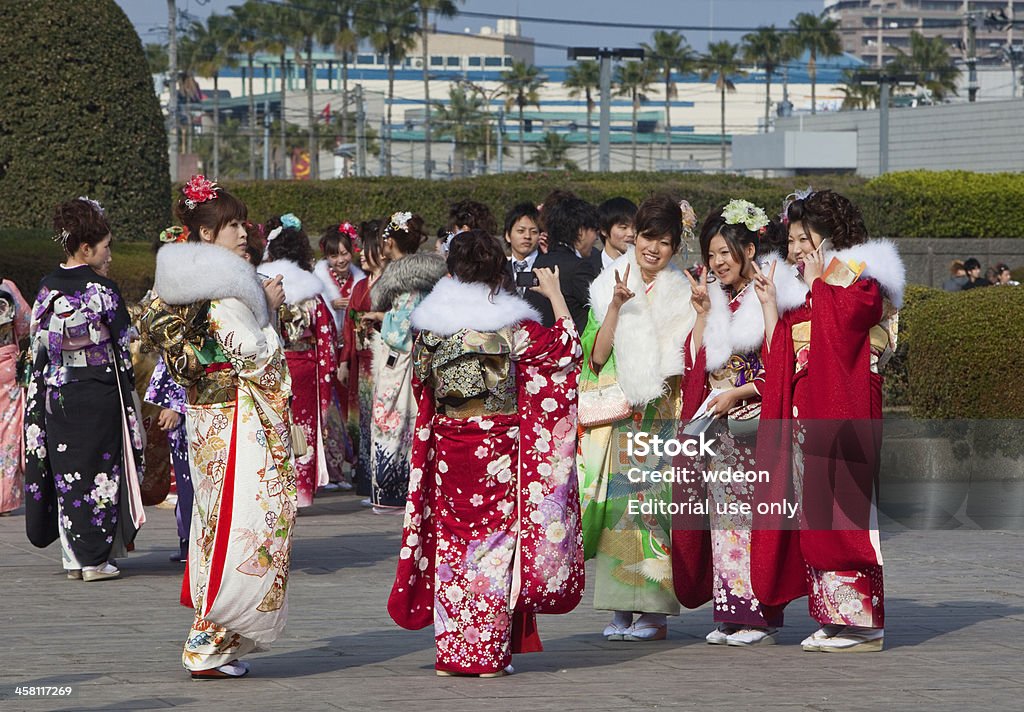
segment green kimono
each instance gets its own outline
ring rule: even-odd
[[[645,515],[630,511],[630,504],[652,499],[671,501],[671,483],[631,483],[627,476],[628,469],[635,465],[645,470],[671,467],[670,461],[658,462],[650,456],[631,463],[625,444],[630,432],[648,432],[666,438],[675,437],[675,429],[680,409],[680,376],[671,376],[666,380],[667,392],[630,416],[614,423],[587,428],[582,432],[577,460],[579,473],[585,549],[587,558],[596,558],[595,609],[670,614],[678,614],[679,608],[672,583],[670,515]],[[592,310],[581,340],[584,352],[581,391],[598,381],[591,359],[599,325]],[[600,384],[615,381],[615,351],[600,370]]]

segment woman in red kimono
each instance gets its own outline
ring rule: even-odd
[[[541,651],[535,613],[567,613],[578,604],[585,584],[575,461],[576,393],[582,349],[560,289],[557,271],[536,270],[540,285],[534,290],[550,299],[557,322],[550,328],[539,325],[540,315],[512,290],[502,247],[496,238],[479,229],[456,235],[449,248],[447,263],[452,278],[443,278],[412,314],[412,324],[419,332],[414,349],[415,384],[419,404],[402,544],[388,611],[397,624],[411,630],[434,624],[437,674],[495,677],[511,673],[511,653]]]
[[[381,315],[372,312],[370,290],[380,277],[387,262],[381,250],[379,221],[368,221],[360,225],[360,249],[358,253],[361,267],[367,277],[353,286],[348,308],[344,316],[340,359],[339,380],[347,387],[349,422],[355,421],[357,429],[350,428],[355,461],[354,482],[356,493],[367,497],[363,504],[370,507],[371,481],[370,461],[373,382],[371,336],[379,327]]]
[[[360,252],[357,229],[352,223],[343,222],[328,227],[320,238],[319,245],[323,258],[315,264],[314,273],[325,286],[324,296],[333,314],[337,330],[339,350],[343,350],[344,326],[345,316],[348,311],[355,286],[366,279],[366,275],[361,268],[353,263]],[[349,443],[354,443],[358,438],[358,409],[350,406],[348,364],[339,358],[338,378],[334,382],[341,418],[348,436]],[[350,446],[344,454],[349,467],[356,467],[356,450]],[[352,485],[346,482],[331,481],[324,489],[351,489]],[[355,403],[354,393],[351,399]]]
[[[277,219],[268,220],[267,259],[258,267],[263,274],[282,275],[286,302],[278,310],[279,324],[292,381],[292,420],[304,430],[307,448],[304,454],[295,453],[297,503],[299,508],[311,506],[317,489],[333,481],[343,481],[345,435],[336,410],[334,418],[329,417],[331,408],[336,408],[334,385],[337,368],[337,336],[334,318],[322,295],[325,286],[312,272],[313,255],[308,238],[297,217],[288,212]]]
[[[789,230],[788,259],[797,265],[810,292],[802,306],[779,317],[771,269],[755,277],[755,288],[763,307],[766,334],[764,356],[766,373],[757,451],[758,466],[771,474],[766,502],[800,501],[799,526],[781,516],[756,516],[752,544],[754,592],[764,605],[779,605],[808,594],[810,614],[822,627],[802,642],[804,651],[865,652],[882,650],[884,635],[883,578],[876,512],[881,431],[881,370],[895,348],[896,309],[901,306],[905,279],[903,264],[892,242],[869,239],[860,212],[846,198],[827,190],[788,200],[784,214]]]
[[[707,410],[718,416],[705,435],[715,440],[714,454],[699,461],[688,459],[683,465],[697,472],[756,471],[754,454],[764,370],[760,359],[764,328],[761,305],[754,291],[755,261],[761,249],[761,238],[770,223],[764,211],[746,201],[734,200],[724,207],[714,210],[703,222],[699,240],[704,266],[699,282],[686,273],[691,285],[691,300],[697,313],[697,321],[686,342],[681,421],[690,421],[715,390],[719,393],[708,401]],[[676,502],[710,502],[710,512],[694,517],[676,516],[672,530],[673,580],[679,601],[691,609],[713,600],[715,629],[705,637],[709,644],[736,646],[774,644],[777,628],[783,624],[782,606],[764,606],[751,589],[751,513],[734,505],[754,503],[756,482],[707,482],[675,483],[674,494]],[[789,309],[803,303],[804,291],[791,276],[777,299]]]

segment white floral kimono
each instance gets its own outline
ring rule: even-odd
[[[186,418],[190,463],[195,493],[188,564],[181,602],[195,608],[195,619],[185,645],[182,664],[190,670],[210,669],[234,660],[251,651],[265,650],[283,629],[287,615],[286,593],[296,501],[288,406],[290,381],[279,334],[270,323],[263,291],[251,267],[229,251],[213,246],[189,244],[164,246],[158,256],[156,290],[161,296],[142,317],[147,336],[165,350],[165,359],[174,377],[188,389]]]

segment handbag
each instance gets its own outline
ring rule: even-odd
[[[578,399],[578,417],[581,427],[593,427],[612,423],[625,418],[632,414],[633,409],[614,376],[599,373],[596,380],[581,383]]]
[[[729,411],[727,417],[727,423],[729,431],[733,436],[739,438],[750,437],[756,434],[758,427],[761,408],[760,399],[749,402],[744,402],[736,406]]]
[[[292,423],[290,427],[290,431],[293,457],[298,458],[305,456],[308,451],[308,444],[305,432],[300,425],[296,423]]]

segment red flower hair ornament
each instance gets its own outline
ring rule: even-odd
[[[209,180],[204,175],[193,175],[183,188],[182,191],[185,197],[185,204],[188,210],[192,210],[198,205],[207,201],[218,198],[217,190],[219,189],[216,183]]]

